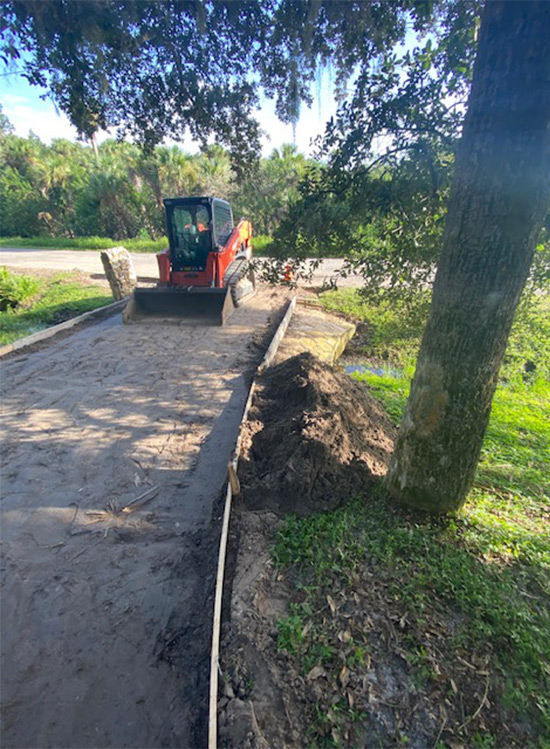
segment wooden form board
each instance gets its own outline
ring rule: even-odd
[[[214,603],[213,626],[210,669],[209,717],[208,734],[208,749],[217,749],[217,711],[219,672],[219,653],[224,577],[228,533],[233,494],[231,482],[228,481],[220,541],[216,585]],[[296,305],[296,297],[293,297],[275,333],[260,365],[257,369],[251,385],[239,427],[239,431],[231,464],[236,474],[240,454],[242,439],[242,427],[247,418],[256,386],[256,379],[258,375],[270,366],[284,337]]]

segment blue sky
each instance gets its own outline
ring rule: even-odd
[[[26,138],[30,129],[42,140],[48,143],[54,138],[65,138],[76,141],[76,132],[65,115],[58,113],[51,101],[40,99],[45,90],[38,87],[29,85],[20,75],[3,73],[0,77],[0,102],[4,113],[15,127],[16,134]],[[297,125],[295,142],[300,151],[307,154],[312,154],[311,140],[323,132],[325,123],[337,111],[329,75],[326,71],[321,77],[319,85],[314,87],[314,101],[311,108],[303,107],[299,121]],[[265,135],[263,141],[263,151],[266,156],[272,149],[293,141],[292,126],[281,123],[275,115],[273,101],[263,100],[261,108],[256,114]],[[189,139],[178,144],[190,153],[196,150],[196,145]],[[109,135],[103,132],[97,140],[101,141]]]

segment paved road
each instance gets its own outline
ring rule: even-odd
[[[0,248],[0,264],[19,269],[38,269],[66,271],[77,270],[87,273],[104,275],[103,267],[100,258],[99,251],[44,250],[16,248]],[[132,259],[138,276],[145,277],[154,277],[158,275],[156,259],[153,254],[139,253],[132,253]]]
[[[246,307],[238,309],[224,328],[150,324],[123,326],[119,315],[51,343],[43,349],[11,357],[1,363],[2,419],[1,575],[2,597],[2,745],[12,747],[131,747],[136,748],[204,746],[212,594],[219,523],[218,505],[247,390],[244,372],[254,366],[261,350],[258,343],[272,314],[283,302],[283,292],[263,289]],[[119,510],[154,487],[158,489],[146,504]]]
[[[70,271],[75,269],[92,274],[103,274],[103,269],[98,251],[42,250],[30,249],[0,248],[0,264],[19,269],[44,269]],[[132,253],[132,258],[138,277],[145,278],[157,278],[158,274],[155,254],[141,253]],[[325,259],[314,273],[311,285],[320,286],[338,271],[342,265],[342,261],[338,259]],[[360,277],[353,276],[346,279],[340,279],[339,286],[358,287],[362,285]]]

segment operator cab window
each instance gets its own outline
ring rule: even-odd
[[[225,245],[233,230],[233,217],[231,207],[225,202],[215,200],[213,205],[214,221],[214,233],[215,243],[220,246]]]
[[[173,262],[175,270],[194,269],[204,269],[206,265],[206,259],[211,247],[209,224],[210,220],[208,210],[205,206],[199,205],[195,207],[185,207],[175,206],[172,215],[172,230],[174,241],[174,253]]]

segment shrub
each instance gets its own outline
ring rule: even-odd
[[[29,276],[12,274],[4,267],[0,267],[0,311],[4,311],[15,308],[22,303],[36,294],[39,288],[39,283],[37,279]]]

